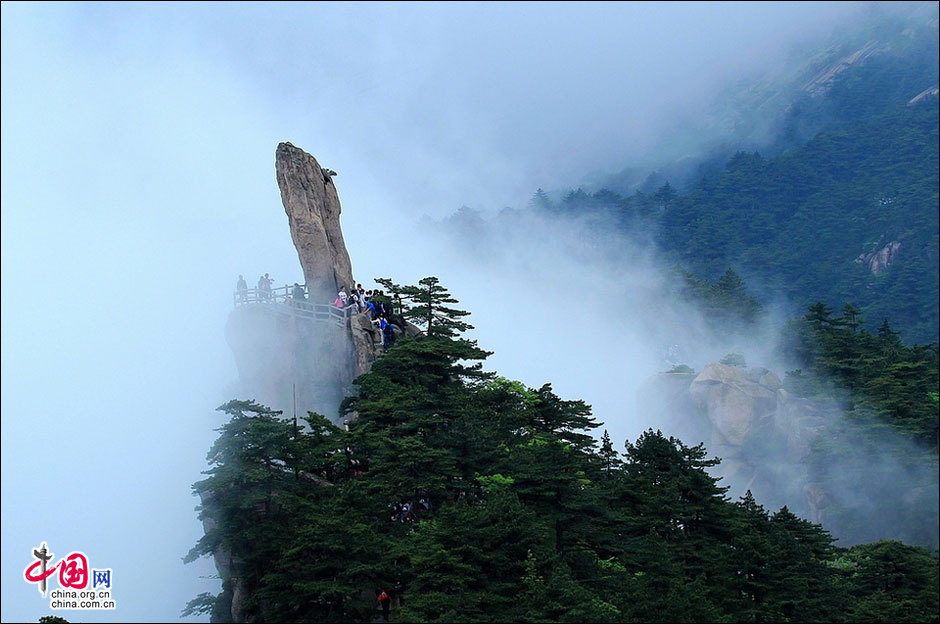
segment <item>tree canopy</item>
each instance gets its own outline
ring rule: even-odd
[[[238,618],[253,621],[374,621],[378,589],[391,595],[394,621],[646,622],[721,621],[879,621],[887,613],[901,621],[937,620],[937,558],[925,550],[892,542],[841,549],[823,528],[794,516],[786,507],[770,514],[750,494],[736,502],[707,470],[718,463],[701,445],[691,447],[652,428],[621,445],[595,433],[601,425],[585,402],[561,398],[548,383],[534,389],[480,369],[488,353],[460,336],[466,318],[435,279],[399,291],[441,313],[424,325],[433,331],[400,340],[355,382],[358,392],[343,403],[348,431],[313,413],[299,432],[281,415],[251,401],[232,401],[218,408],[230,416],[208,456],[211,468],[193,490],[201,497],[200,516],[210,528],[186,558],[215,554],[223,577],[222,594],[196,596],[186,612],[210,614],[214,622]],[[428,318],[416,304],[412,319]]]

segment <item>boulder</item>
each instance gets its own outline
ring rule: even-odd
[[[725,443],[735,446],[741,446],[760,431],[773,428],[774,416],[777,405],[776,392],[748,378],[747,369],[716,363],[707,365],[690,385],[690,395],[696,406],[703,410]]]

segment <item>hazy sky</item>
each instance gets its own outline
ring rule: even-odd
[[[563,188],[598,170],[613,172],[661,147],[678,119],[689,119],[730,79],[780,63],[791,43],[821,35],[860,6],[848,3],[304,4],[187,4],[2,4],[2,441],[2,620],[34,620],[52,610],[22,576],[32,549],[45,540],[57,557],[83,550],[94,568],[112,568],[117,612],[62,613],[72,620],[173,621],[186,601],[201,591],[217,591],[209,562],[183,567],[181,559],[201,534],[189,486],[198,479],[220,418],[213,409],[231,397],[236,371],[222,334],[237,273],[252,283],[267,270],[279,285],[302,278],[275,183],[274,149],[288,139],[340,173],[336,181],[344,207],[343,226],[358,280],[387,275],[404,282],[449,269],[415,265],[423,241],[407,238],[420,215],[444,216],[464,203],[484,210],[521,205],[536,187]],[[554,357],[541,357],[546,335],[519,331],[488,306],[487,276],[452,268],[451,290],[475,313],[476,335],[487,349],[536,355],[499,360],[500,373],[530,382],[555,381],[568,397],[596,403],[586,362],[601,365],[634,343],[586,351],[572,343]]]

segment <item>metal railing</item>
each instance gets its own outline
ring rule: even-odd
[[[293,296],[294,286],[285,285],[281,287],[266,289],[253,288],[233,292],[233,299],[234,307],[253,305],[259,306],[273,312],[320,322],[331,322],[343,327],[348,327],[350,317],[354,314],[352,307],[339,308],[331,304],[312,303],[305,298],[307,294],[304,288],[304,298]]]

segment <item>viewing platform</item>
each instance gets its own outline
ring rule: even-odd
[[[333,323],[343,328],[348,327],[350,318],[354,313],[352,307],[338,308],[331,304],[312,303],[306,299],[307,294],[304,288],[304,299],[294,298],[293,293],[294,287],[289,285],[265,290],[254,288],[233,292],[233,303],[235,308],[246,306],[259,306],[272,313],[325,323]]]

